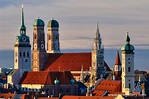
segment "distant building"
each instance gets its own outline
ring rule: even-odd
[[[20,81],[21,89],[24,92],[44,92],[46,96],[50,96],[57,97],[60,95],[58,94],[69,95],[78,95],[78,86],[77,82],[73,79],[72,73],[71,75],[70,71],[62,71],[64,72],[59,71],[55,72],[57,71],[38,71],[36,72],[25,72],[23,76]]]
[[[112,72],[114,72],[113,77],[114,75],[113,80],[121,80],[122,69],[121,64],[119,53],[117,50],[116,60],[115,61],[114,71]]]
[[[121,47],[122,53],[122,92],[128,93],[133,92],[134,88],[134,53],[133,51],[135,50],[133,45],[130,44],[130,38],[127,32],[126,40],[126,44],[125,44]]]

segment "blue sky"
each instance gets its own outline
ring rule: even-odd
[[[27,33],[31,38],[32,43],[32,37],[33,27],[32,25],[34,20],[39,17],[44,20],[45,24],[54,17],[58,21],[60,25],[60,29],[59,34],[60,32],[61,49],[91,49],[93,45],[93,40],[96,30],[96,25],[98,20],[99,27],[103,42],[105,48],[112,48],[119,49],[125,42],[125,38],[127,30],[131,38],[131,42],[136,48],[141,49],[149,49],[149,12],[148,14],[149,8],[149,0],[93,0],[95,1],[89,0],[33,0],[0,0],[0,41],[1,39],[0,46],[0,50],[7,49],[13,49],[13,45],[15,41],[15,37],[19,34],[21,7],[22,4],[24,4],[25,24],[27,29]],[[45,33],[47,33],[47,26],[45,27]]]

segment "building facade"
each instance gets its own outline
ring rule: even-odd
[[[129,92],[129,93],[133,91],[134,89],[134,50],[135,50],[134,46],[130,44],[130,38],[127,32],[126,43],[126,44],[122,46],[121,51],[122,49],[122,92]]]

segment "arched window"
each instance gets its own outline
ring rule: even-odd
[[[23,56],[25,57],[25,52],[23,52]]]
[[[128,67],[128,72],[130,72],[130,67]]]
[[[27,57],[29,57],[29,52],[27,52]]]
[[[20,56],[21,58],[22,54],[20,51]]]
[[[129,88],[131,88],[131,84],[129,82]]]

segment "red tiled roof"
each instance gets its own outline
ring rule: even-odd
[[[103,97],[97,96],[63,96],[62,99],[114,99],[114,96],[107,96]]]
[[[54,84],[54,80],[57,78],[59,80],[60,84],[70,84],[70,81],[73,77],[70,71],[39,71],[37,72],[25,72],[22,77],[20,81],[21,84],[46,84],[44,85],[50,84]]]
[[[102,80],[95,89],[93,93],[96,95],[97,93],[98,95],[98,91],[102,91],[115,92],[121,92],[121,81],[107,80]]]
[[[93,95],[96,96],[102,96],[105,92],[106,91],[94,90]]]
[[[0,93],[0,98],[9,99],[7,98],[12,98],[16,95],[13,93]]]
[[[91,65],[91,53],[53,53],[55,54],[51,53],[49,55],[48,53],[48,58],[46,62],[46,64],[44,68],[44,70],[66,70],[77,71],[81,71],[81,67],[83,66],[84,70],[89,70],[89,68]]]
[[[60,99],[58,98],[53,98],[49,97],[51,98],[45,97],[38,97],[38,99]]]
[[[43,70],[48,71],[69,71],[67,70],[74,71],[81,71],[82,65],[84,70],[84,71],[88,71],[91,66],[91,53],[89,52],[87,53],[50,53],[48,54],[48,58],[44,67]],[[105,66],[107,69],[107,71],[111,71],[111,70],[106,63],[105,61]]]

